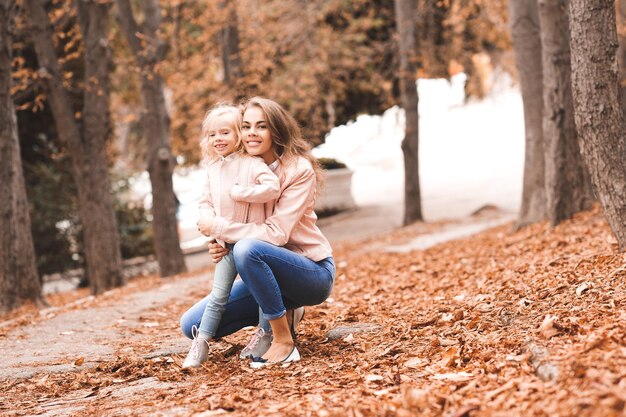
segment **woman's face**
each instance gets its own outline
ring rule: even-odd
[[[267,164],[274,162],[276,158],[267,119],[261,108],[254,106],[250,106],[244,113],[242,126],[243,142],[246,152],[252,155],[262,157]]]

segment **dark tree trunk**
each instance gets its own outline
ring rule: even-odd
[[[421,200],[419,180],[418,151],[418,98],[416,84],[417,62],[416,31],[415,27],[417,8],[417,0],[395,0],[395,12],[397,29],[399,36],[399,51],[401,104],[405,112],[405,136],[402,143],[402,149],[404,157],[405,185],[405,207],[403,224],[406,225],[423,219],[421,204]]]
[[[580,152],[574,120],[574,112],[571,85],[571,76],[568,11],[569,0],[539,0],[539,13],[541,26],[543,85],[543,129],[545,162],[545,187],[547,206],[547,216],[553,226],[571,217],[577,212],[590,208],[593,199],[590,186],[590,179],[586,173]]]
[[[121,268],[121,256],[111,192],[105,144],[109,132],[108,117],[108,73],[109,59],[108,36],[108,5],[104,3],[77,1],[78,17],[85,49],[85,85],[82,129],[76,122],[67,92],[63,86],[63,82],[53,42],[53,32],[42,0],[25,0],[24,6],[28,14],[32,29],[32,36],[41,72],[45,72],[48,98],[54,116],[58,134],[71,156],[74,180],[78,190],[81,222],[83,226],[87,271],[92,293],[97,294],[124,284]]]
[[[605,0],[571,0],[570,7],[571,48],[572,56],[572,82],[576,124],[579,134],[579,141],[583,156],[591,176],[596,194],[600,201],[609,224],[616,236],[620,250],[626,250],[626,127],[619,99],[618,72],[616,56],[617,42],[615,10],[614,4]]]
[[[510,0],[510,19],[513,44],[520,81],[524,112],[525,126],[525,157],[522,200],[517,227],[522,227],[543,220],[546,214],[546,208],[544,154],[542,120],[543,97],[542,78],[542,64],[540,28],[537,6],[537,0]]]
[[[37,273],[29,210],[22,168],[16,118],[11,93],[12,53],[12,31],[16,7],[15,0],[0,0],[0,127],[0,199],[0,281],[0,312],[5,312],[18,307],[28,300],[38,304],[43,304],[40,281]]]
[[[228,86],[233,86],[237,80],[243,77],[242,67],[239,50],[238,15],[237,17],[236,4],[231,0],[221,0],[220,7],[224,13],[223,27],[221,31],[221,36],[222,56],[224,71],[224,81]]]
[[[134,17],[129,0],[117,0],[118,16],[123,31],[141,70],[141,90],[143,113],[142,119],[143,131],[148,145],[147,162],[152,188],[153,201],[152,208],[155,252],[159,263],[161,276],[170,276],[187,271],[179,240],[176,215],[176,199],[173,189],[172,177],[175,161],[169,142],[169,118],[165,104],[163,78],[156,72],[155,65],[164,58],[167,46],[158,39],[157,32],[160,22],[160,8],[157,0],[145,0],[144,5],[144,21],[140,28]],[[139,32],[146,42],[144,47],[137,36]]]
[[[626,0],[617,0],[617,24],[619,43],[619,51],[618,53],[619,65],[620,99],[622,104],[622,112],[626,118]]]

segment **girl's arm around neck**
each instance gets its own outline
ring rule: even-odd
[[[234,201],[252,203],[264,203],[278,199],[280,192],[279,179],[263,161],[258,158],[254,158],[251,162],[251,167],[252,181],[254,185],[249,186],[237,184],[232,187],[230,192],[230,196]]]

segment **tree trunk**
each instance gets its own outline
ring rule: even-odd
[[[405,112],[405,136],[402,143],[402,149],[404,157],[405,185],[405,209],[403,223],[405,225],[418,221],[423,220],[419,180],[418,151],[418,98],[416,84],[417,63],[416,59],[417,47],[416,49],[415,15],[417,11],[417,0],[395,0],[395,9],[396,23],[399,39],[400,86],[402,106]]]
[[[574,118],[574,112],[571,85],[571,70],[570,59],[568,9],[569,0],[539,0],[539,14],[541,27],[543,84],[543,124],[545,176],[545,189],[547,204],[547,216],[553,226],[571,217],[577,212],[590,208],[593,199],[590,186],[590,180],[586,172],[580,152]]]
[[[46,74],[46,83],[48,90],[48,99],[53,113],[58,134],[71,156],[74,180],[78,190],[81,222],[83,226],[88,277],[93,295],[124,284],[121,269],[121,255],[115,215],[113,207],[105,145],[106,138],[109,133],[108,118],[108,69],[109,61],[108,36],[108,4],[94,2],[84,3],[77,0],[78,14],[85,50],[85,85],[82,130],[76,122],[67,92],[63,86],[63,81],[53,42],[53,33],[48,17],[41,0],[25,0],[24,4],[32,27],[32,36],[41,72]]]
[[[0,127],[0,198],[1,204],[0,209],[0,313],[19,307],[26,299],[39,304],[43,303],[40,280],[37,273],[29,210],[22,168],[16,118],[11,94],[12,52],[11,32],[13,25],[16,5],[14,0],[0,0]]]
[[[139,28],[133,15],[132,9],[128,0],[117,0],[118,16],[123,31],[141,69],[141,90],[143,113],[142,119],[143,131],[148,145],[147,162],[152,188],[153,202],[152,207],[155,250],[160,269],[161,276],[170,276],[187,271],[179,240],[176,215],[176,199],[173,189],[172,176],[175,162],[169,142],[169,118],[165,104],[163,79],[154,68],[164,57],[168,45],[160,42],[157,35],[161,16],[158,0],[148,0],[144,2],[144,24]],[[146,42],[145,47],[141,45],[136,33],[141,33]]]
[[[543,99],[542,76],[542,61],[540,31],[540,26],[536,0],[510,0],[510,17],[513,45],[520,82],[523,102],[525,125],[525,157],[522,199],[521,207],[516,227],[522,227],[544,219],[546,214],[545,175],[542,118]]]
[[[621,97],[620,97],[623,115],[626,119],[626,0],[617,0],[618,9],[617,12],[617,22],[619,45],[618,59],[619,61],[619,71],[620,89]]]
[[[596,194],[600,201],[609,224],[616,236],[620,250],[626,250],[626,129],[624,117],[619,100],[618,73],[616,55],[617,43],[615,10],[613,2],[602,0],[571,0],[570,7],[571,48],[572,56],[572,82],[576,124],[579,134],[579,141],[583,156],[591,176]]]
[[[237,24],[238,20],[236,5],[232,0],[221,0],[220,7],[224,12],[224,21],[221,33],[222,56],[224,71],[224,81],[227,85],[232,87],[237,79],[241,79],[243,75],[242,67],[239,50],[239,36]]]

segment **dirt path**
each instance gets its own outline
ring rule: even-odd
[[[40,314],[43,320],[35,324],[25,324],[4,335],[0,344],[0,357],[4,358],[0,373],[0,380],[26,378],[42,373],[74,371],[114,359],[117,352],[134,353],[132,347],[124,351],[122,345],[134,346],[143,339],[145,331],[150,328],[175,327],[176,319],[158,310],[164,306],[176,302],[188,306],[198,299],[196,295],[209,288],[211,272],[205,269],[182,279],[167,279],[155,288],[120,297],[120,290],[115,290],[96,299],[89,297],[79,300],[75,309],[64,312],[57,308],[41,310]],[[382,244],[384,250],[408,251],[414,248],[425,249],[436,244],[483,230],[509,220],[511,216],[493,211],[488,219],[467,219],[431,225],[423,224],[424,231],[432,229],[432,233],[426,233],[401,247]],[[362,211],[344,213],[323,220],[322,225],[329,238],[336,242],[345,241],[348,237],[363,238],[375,236],[382,230],[392,230],[391,223],[380,222],[374,226],[370,220],[374,218],[381,219],[383,208],[372,209],[368,208]],[[148,352],[139,352],[142,357],[155,357],[160,355],[183,354],[188,347],[188,343],[183,337],[172,340],[166,340]],[[205,268],[211,265],[206,254],[200,253],[194,256],[203,258],[201,262],[196,262],[196,266]],[[134,289],[132,282],[125,290]],[[379,246],[375,238],[373,246]]]

